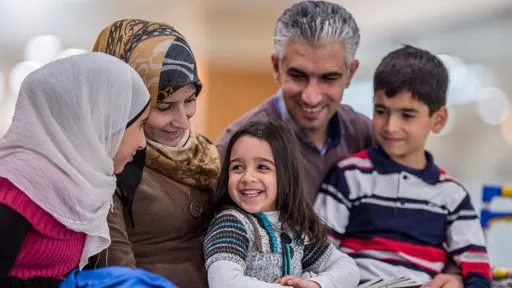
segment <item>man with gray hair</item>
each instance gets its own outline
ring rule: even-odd
[[[222,157],[232,132],[245,123],[253,120],[276,119],[284,121],[295,133],[300,143],[305,179],[304,184],[307,198],[310,203],[314,202],[320,186],[330,167],[342,159],[356,152],[369,147],[372,143],[370,122],[368,118],[356,112],[346,105],[340,105],[344,90],[348,87],[359,65],[359,61],[354,59],[360,38],[359,29],[352,15],[340,5],[322,1],[305,1],[295,4],[286,10],[277,21],[274,34],[274,51],[272,61],[275,79],[280,87],[279,91],[259,106],[231,124],[217,142],[217,147]]]
[[[314,203],[321,184],[331,166],[354,153],[370,147],[372,143],[370,120],[347,106],[340,104],[345,90],[349,85],[360,63],[354,58],[359,45],[360,35],[358,25],[350,13],[340,5],[324,1],[304,1],[295,4],[283,12],[276,24],[274,34],[274,52],[272,62],[275,78],[280,88],[278,92],[256,108],[240,118],[230,125],[216,143],[222,160],[229,140],[234,131],[247,122],[255,120],[276,119],[284,121],[292,129],[299,140],[303,162],[306,197],[310,203]],[[449,288],[462,287],[461,276],[450,274],[438,274],[427,286]]]

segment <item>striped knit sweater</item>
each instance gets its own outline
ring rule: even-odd
[[[286,236],[279,232],[281,228],[278,221],[279,212],[267,212],[254,215],[242,213],[232,209],[224,211],[215,217],[210,225],[205,239],[204,248],[207,269],[217,261],[228,261],[236,263],[244,269],[244,275],[249,276],[268,283],[272,283],[281,277],[288,275],[300,277],[304,271],[311,271],[318,273],[318,269],[331,255],[335,250],[334,246],[328,242],[320,246],[309,244],[304,245],[301,240],[289,231],[285,231]]]
[[[9,276],[25,279],[36,277],[55,278],[62,279],[69,272],[78,265],[86,237],[84,233],[75,232],[68,229],[49,214],[38,206],[20,190],[8,180],[4,178],[0,178],[0,203],[7,206],[16,211],[28,221],[32,226],[26,236],[11,272]]]
[[[359,153],[340,162],[330,171],[321,187],[320,193],[315,203],[315,210],[330,228],[330,238],[345,252],[354,258],[360,269],[362,280],[400,275],[410,276],[422,282],[427,282],[444,268],[447,258],[453,259],[461,269],[464,280],[465,287],[490,287],[490,268],[483,233],[468,194],[464,188],[434,164],[432,156],[427,152],[427,167],[422,170],[414,170],[392,161],[381,148],[375,147]]]

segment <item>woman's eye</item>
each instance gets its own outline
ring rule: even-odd
[[[185,103],[188,103],[186,104],[194,102],[197,100],[197,96],[194,96],[190,98],[185,101]]]
[[[173,103],[161,103],[157,104],[156,108],[160,111],[166,111],[174,108],[175,104]]]

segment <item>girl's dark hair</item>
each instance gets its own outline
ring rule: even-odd
[[[237,206],[230,197],[228,189],[230,158],[232,149],[235,143],[243,136],[251,136],[266,141],[270,146],[273,154],[276,167],[277,189],[276,208],[280,213],[280,222],[292,229],[299,235],[313,242],[322,243],[326,240],[325,228],[318,216],[315,213],[311,205],[304,197],[301,159],[302,157],[299,153],[298,142],[293,133],[284,123],[273,120],[268,120],[264,121],[256,121],[247,123],[236,131],[232,136],[228,144],[222,164],[218,185],[214,195],[214,205],[217,212],[219,212],[226,206]]]

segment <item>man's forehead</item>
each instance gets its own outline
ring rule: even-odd
[[[312,73],[321,74],[335,72],[341,72],[346,70],[345,63],[345,50],[341,44],[332,42],[327,44],[319,45],[313,45],[305,43],[292,43],[287,44],[281,59],[281,63],[287,68],[295,68],[307,73]]]

